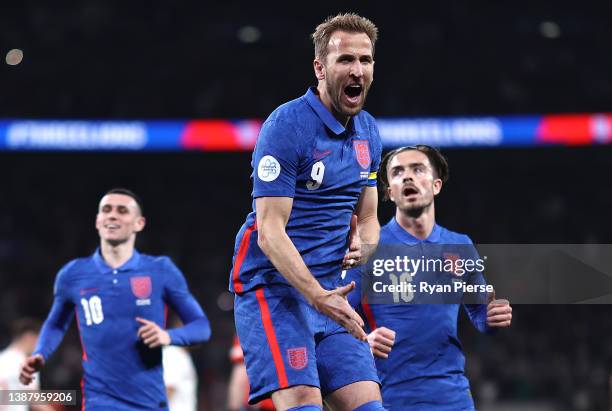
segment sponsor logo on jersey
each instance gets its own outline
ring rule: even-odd
[[[261,158],[258,165],[258,176],[262,181],[269,182],[273,181],[279,176],[281,169],[280,163],[274,157],[270,155],[266,155]]]
[[[355,152],[356,158],[359,164],[363,169],[367,169],[370,167],[371,161],[369,148],[369,144],[367,140],[354,140],[353,144]]]
[[[287,355],[289,364],[293,369],[300,370],[305,368],[308,363],[307,351],[306,347],[298,347],[296,348],[291,348],[287,350]]]
[[[92,288],[84,288],[80,290],[80,295],[84,295],[88,293],[90,293],[97,292],[98,290],[97,286]]]
[[[316,160],[320,160],[326,157],[332,153],[332,151],[330,150],[318,151],[320,150],[314,149],[313,152],[313,159]]]

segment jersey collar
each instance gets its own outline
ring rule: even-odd
[[[126,263],[116,269],[116,270],[121,271],[135,270],[138,266],[140,258],[140,254],[135,248],[131,257]],[[92,257],[97,268],[102,272],[114,271],[106,262],[101,255],[100,248],[97,248]]]
[[[349,127],[352,127],[353,131],[356,136],[363,136],[364,134],[364,129],[362,123],[362,121],[363,117],[358,115],[352,117],[349,121]]]
[[[316,88],[314,87],[310,87],[304,96],[309,105],[310,105],[322,122],[332,131],[337,135],[343,134],[346,130],[344,126],[340,123],[324,105],[317,95]]]
[[[415,237],[399,225],[399,224],[394,216],[388,224],[388,225],[393,235],[402,242],[408,245],[414,245],[420,243],[439,243],[440,241],[441,227],[437,224],[435,224],[431,233],[426,239],[422,240]]]

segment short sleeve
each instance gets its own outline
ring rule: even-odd
[[[294,197],[300,156],[300,146],[295,128],[289,123],[278,120],[268,120],[262,126],[254,152],[252,161],[253,173],[253,198],[269,196],[274,197]]]
[[[378,127],[373,119],[370,127],[371,145],[370,143],[372,160],[368,177],[367,185],[374,187],[377,185],[377,176],[381,161],[382,149],[382,144]]]

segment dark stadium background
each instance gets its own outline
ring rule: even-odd
[[[25,51],[21,65],[0,67],[0,117],[44,119],[131,119],[264,118],[279,104],[302,94],[314,81],[311,65],[312,47],[308,36],[323,17],[342,11],[356,11],[371,18],[382,31],[376,50],[375,82],[365,108],[376,116],[422,116],[612,112],[611,2],[485,2],[433,1],[400,5],[389,2],[310,2],[306,4],[242,2],[183,2],[172,7],[165,2],[110,2],[90,0],[80,2],[44,3],[30,0],[1,7],[0,20],[1,53],[17,46]],[[0,348],[7,344],[10,321],[25,315],[43,318],[51,305],[54,274],[68,260],[91,253],[98,242],[94,224],[97,202],[106,188],[128,186],[143,196],[148,224],[137,244],[142,252],[170,255],[186,275],[191,287],[213,323],[212,342],[192,351],[200,376],[200,410],[223,410],[230,366],[227,355],[233,333],[231,299],[226,290],[234,237],[250,207],[250,153],[0,153]],[[451,164],[451,179],[436,202],[439,223],[470,235],[475,243],[612,243],[610,174],[612,146],[444,150]],[[461,331],[474,395],[482,410],[607,410],[609,405],[612,362],[612,307],[605,305],[516,305],[512,328],[493,337],[479,336],[463,318]],[[46,388],[78,387],[80,349],[74,326],[42,377]],[[259,29],[259,39],[251,44],[240,40],[247,25]],[[381,205],[381,222],[389,220],[393,208]]]

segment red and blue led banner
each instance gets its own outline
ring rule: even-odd
[[[185,150],[208,151],[248,151],[253,150],[262,121],[254,119],[237,120],[146,121],[60,120],[0,120],[0,151],[181,151]],[[523,147],[549,145],[588,145],[612,143],[612,113],[599,114],[561,114],[533,116],[466,117],[456,118],[381,118],[377,119],[384,148],[393,148],[405,145],[426,144],[441,147]]]

